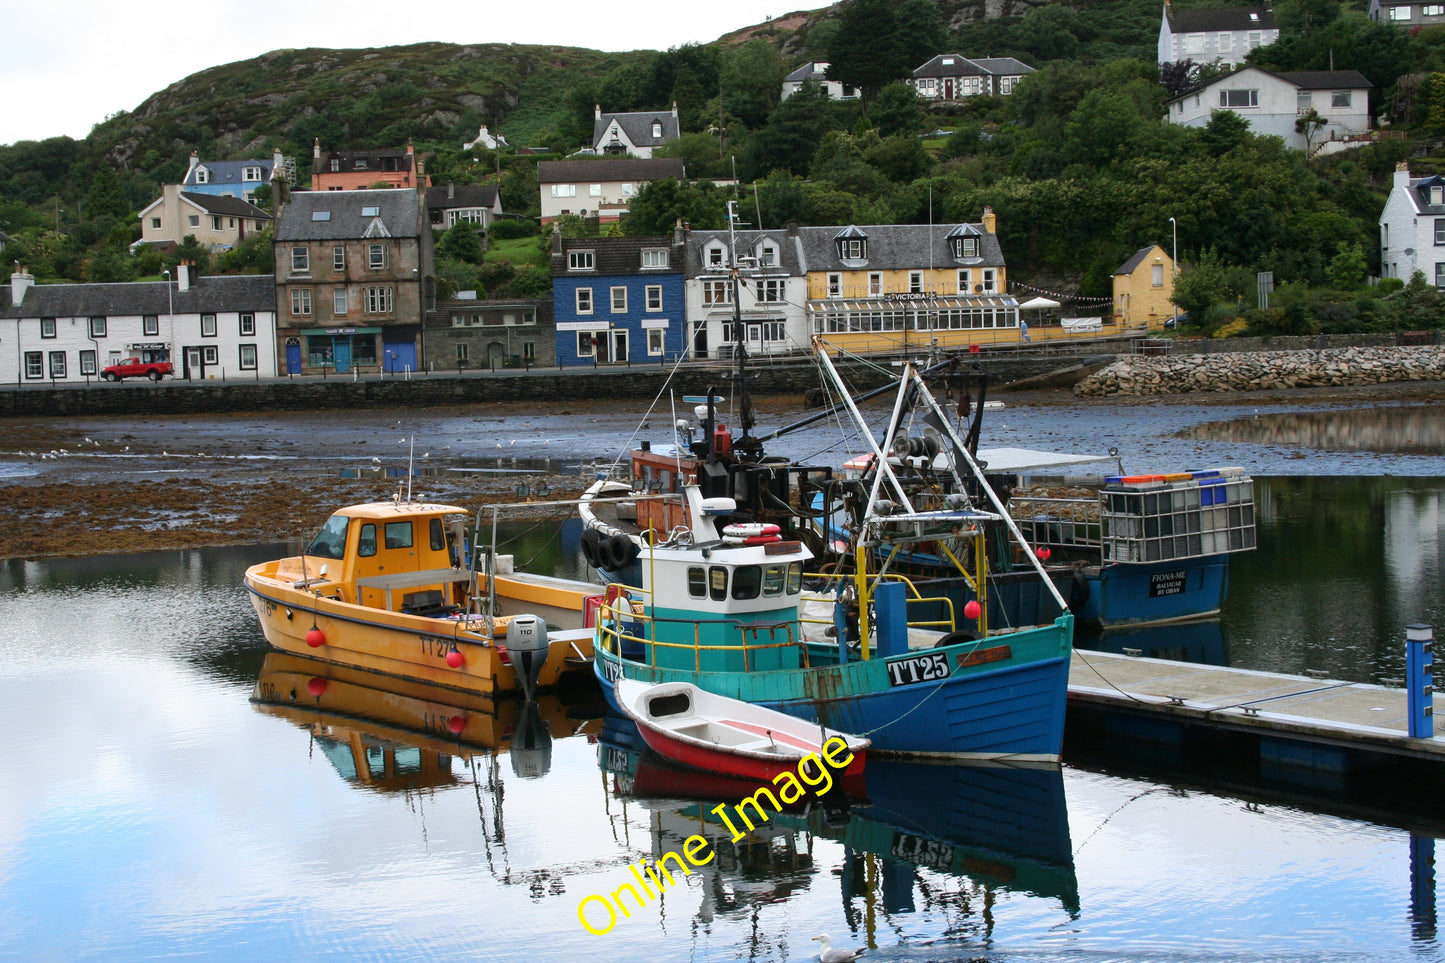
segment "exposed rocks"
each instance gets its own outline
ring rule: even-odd
[[[1370,385],[1404,381],[1445,380],[1445,346],[1399,347],[1354,347],[1335,349],[1154,357],[1136,356],[1122,359],[1076,383],[1073,390],[1080,396],[1153,395],[1198,392],[1254,391],[1306,387],[1337,387]]]

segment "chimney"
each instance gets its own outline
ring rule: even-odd
[[[595,104],[595,108],[594,119],[600,120],[601,118],[600,104]]]
[[[1408,188],[1410,180],[1410,174],[1407,161],[1402,161],[1397,164],[1394,175],[1393,186]]]
[[[681,245],[685,243],[685,234],[684,223],[682,219],[678,217],[675,224],[673,242],[676,245]]]
[[[552,251],[553,255],[561,255],[563,252],[563,238],[559,225],[554,225],[552,237]]]
[[[19,263],[15,261],[15,271],[10,278],[12,306],[18,307],[23,301],[28,290],[34,283],[34,277],[25,270]]]
[[[176,266],[176,276],[177,292],[183,292],[188,291],[190,286],[190,269],[192,262],[188,260],[180,260]]]
[[[321,172],[321,146],[319,140],[319,136],[314,140],[313,153],[313,158],[311,184],[311,189],[315,190],[319,189],[317,179]]]
[[[189,160],[189,164],[187,174],[185,179],[189,180],[191,174],[199,164],[198,153],[194,150],[190,153]]]
[[[990,205],[983,208],[982,221],[982,225],[986,233],[992,234],[996,233],[996,217]]]
[[[791,219],[786,222],[785,226],[788,237],[799,237],[799,222],[795,219]]]
[[[447,187],[447,197],[449,201],[455,200],[455,186],[453,181],[449,181]]]

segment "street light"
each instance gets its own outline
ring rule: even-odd
[[[166,359],[174,364],[171,354],[171,347],[174,343],[174,320],[173,297],[172,274],[171,269],[165,269],[163,273],[166,279],[168,299],[168,321],[167,326],[170,332],[170,340],[167,344]],[[172,367],[172,375],[174,378],[174,367]]]
[[[1177,309],[1177,303],[1173,301],[1178,273],[1177,250],[1177,223],[1175,217],[1170,216],[1173,242],[1171,280],[1171,298],[1173,327],[1177,329],[1178,322]]]

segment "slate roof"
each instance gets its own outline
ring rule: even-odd
[[[685,168],[682,160],[674,158],[619,158],[591,160],[538,162],[537,169],[539,184],[593,182],[633,182],[657,180],[671,176],[679,180],[685,179]]]
[[[978,230],[980,238],[980,256],[959,261],[952,258],[946,238],[958,225],[862,225],[861,230],[867,237],[867,258],[864,263],[850,259],[846,263],[839,258],[835,239],[844,229],[836,226],[799,228],[807,271],[883,270],[937,268],[1004,265],[1005,261],[997,236],[984,231],[981,224],[970,225]]]
[[[326,174],[331,173],[348,173],[358,171],[365,171],[369,173],[386,173],[411,170],[413,158],[405,149],[384,149],[382,150],[344,151],[325,152],[321,156],[321,164],[315,166],[314,173]],[[382,160],[395,161],[396,167],[385,171],[378,162]],[[334,158],[340,162],[340,170],[336,172],[330,171],[330,162]],[[359,161],[366,161],[365,166],[357,167]]]
[[[1000,58],[973,58],[973,62],[983,68],[986,72],[996,75],[1012,76],[1033,73],[1036,69],[1015,58],[1008,57]]]
[[[554,276],[597,277],[632,275],[650,275],[659,276],[680,275],[682,270],[671,236],[642,236],[615,238],[582,238],[564,239],[562,254],[552,254],[552,272]],[[663,248],[669,250],[669,266],[665,269],[652,268],[644,271],[641,266],[641,250]],[[594,269],[589,271],[572,271],[568,269],[568,253],[574,250],[591,250],[594,257]]]
[[[624,113],[604,113],[594,119],[593,145],[597,147],[615,121],[634,146],[645,147],[655,147],[680,136],[679,121],[670,110]],[[654,122],[661,124],[661,137],[654,137],[652,130]]]
[[[1370,89],[1374,85],[1357,70],[1331,71],[1276,72],[1275,75],[1292,83],[1302,89]]]
[[[200,161],[197,166],[206,168],[210,174],[210,178],[205,185],[250,185],[254,188],[270,180],[274,164],[272,158],[234,161]],[[248,167],[261,167],[263,178],[259,181],[242,181],[242,169]],[[185,179],[181,182],[183,186],[200,186],[195,179],[195,167],[187,172]]]
[[[1439,204],[1431,204],[1429,200],[1429,189],[1433,186],[1445,186],[1445,178],[1436,175],[1422,178],[1411,178],[1409,189],[1410,197],[1417,213],[1432,215],[1445,215],[1445,203]]]
[[[267,212],[239,198],[227,196],[187,192],[182,192],[180,196],[187,201],[197,205],[213,215],[219,215],[271,220],[272,216]]]
[[[825,79],[826,70],[828,66],[828,62],[808,62],[787,74],[784,80],[788,82],[800,83],[810,78],[816,80],[821,81]]]
[[[788,235],[787,230],[735,231],[736,251],[741,255],[752,256],[760,239],[766,238],[772,241],[778,250],[778,264],[771,267],[758,267],[762,273],[785,273],[791,276],[800,276],[805,273],[798,252],[796,239]],[[726,247],[729,240],[729,232],[725,230],[713,231],[690,231],[686,240],[685,267],[687,277],[719,274],[719,268],[707,266],[704,252],[709,243],[720,239]]]
[[[361,239],[377,235],[375,231],[368,233],[374,221],[379,220],[386,230],[386,235],[395,238],[416,238],[421,230],[417,192],[410,188],[362,190],[295,192],[278,216],[274,237],[276,241]],[[329,219],[316,221],[312,214],[326,212]],[[377,215],[363,214],[363,208],[377,208]]]
[[[178,291],[173,283],[159,282],[103,283],[36,285],[29,288],[20,307],[13,304],[11,285],[0,286],[0,318],[119,316],[215,313],[226,311],[274,311],[276,292],[274,275],[204,276],[194,280],[187,291]]]
[[[1131,275],[1137,268],[1155,249],[1156,245],[1149,245],[1136,252],[1113,273],[1115,275]]]
[[[956,54],[939,54],[913,71],[914,78],[963,76],[974,75],[984,75],[988,72],[973,60]]]
[[[440,210],[464,208],[492,208],[497,200],[498,189],[496,185],[445,185],[426,188],[426,202],[428,210]],[[453,196],[448,196],[451,189]]]
[[[1176,10],[1167,4],[1166,12],[1172,32],[1177,34],[1186,33],[1260,30],[1277,30],[1277,22],[1271,9],[1245,8]]]

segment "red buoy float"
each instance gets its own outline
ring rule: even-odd
[[[1046,546],[1037,549],[1037,557],[1042,561],[1048,561],[1052,554],[1051,549]]]
[[[982,609],[980,603],[976,600],[970,600],[964,605],[963,612],[965,617],[971,620],[975,620],[979,618]]]
[[[314,648],[319,647],[325,643],[325,633],[318,627],[313,626],[305,635],[305,640],[307,645]]]
[[[451,733],[455,735],[460,735],[465,728],[466,724],[465,716],[458,715],[450,718],[448,722],[448,727]]]
[[[446,654],[445,660],[448,666],[454,669],[459,668],[463,665],[464,659],[461,653],[456,647],[452,647],[450,651]]]
[[[328,680],[320,677],[312,677],[307,684],[307,689],[310,695],[319,699],[325,692],[328,685]]]

